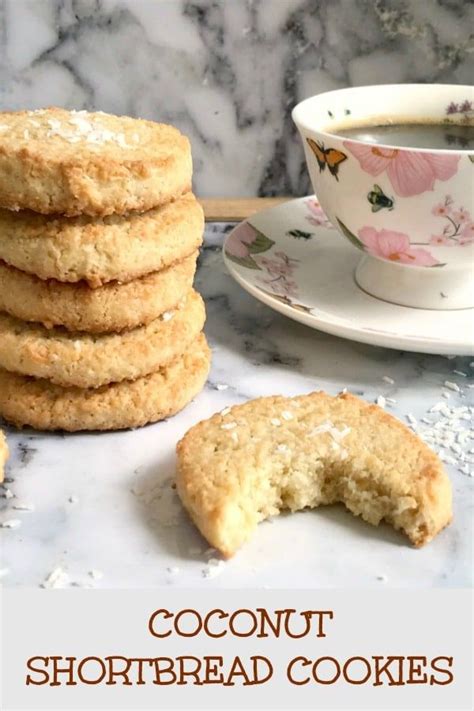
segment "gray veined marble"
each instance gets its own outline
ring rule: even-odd
[[[418,552],[388,527],[372,528],[337,507],[280,517],[276,523],[263,523],[252,541],[226,566],[209,565],[211,553],[183,512],[171,486],[174,468],[174,444],[193,423],[228,405],[261,395],[299,393],[322,388],[334,394],[344,387],[372,401],[382,394],[396,400],[389,408],[402,419],[411,412],[419,421],[439,398],[446,379],[460,385],[462,393],[448,392],[452,404],[472,403],[470,360],[401,353],[344,341],[290,321],[256,302],[233,282],[223,267],[220,245],[229,225],[209,226],[196,284],[206,298],[208,313],[207,331],[215,354],[207,389],[179,417],[132,432],[70,435],[7,431],[12,452],[5,486],[0,489],[0,521],[21,521],[17,528],[2,529],[1,577],[4,585],[38,585],[59,566],[69,575],[65,583],[109,587],[185,586],[244,587],[331,587],[335,586],[454,587],[472,584],[472,479],[450,465],[455,498],[455,522],[432,543]],[[474,4],[458,0],[225,0],[218,2],[169,0],[0,0],[0,106],[4,108],[35,107],[53,104],[136,115],[175,123],[192,138],[196,172],[196,191],[201,195],[244,195],[309,192],[300,144],[290,118],[290,109],[299,100],[314,93],[351,84],[416,81],[469,83],[473,75],[474,54],[470,43]]]
[[[175,463],[175,444],[190,426],[225,407],[258,396],[280,393],[290,395],[322,389],[334,394],[345,388],[371,401],[385,395],[388,410],[406,422],[408,413],[422,426],[422,418],[436,419],[428,410],[440,400],[452,406],[473,406],[473,369],[468,358],[449,359],[372,347],[343,340],[302,326],[274,312],[253,299],[232,280],[224,266],[221,253],[222,238],[231,225],[209,225],[195,285],[206,299],[208,314],[206,329],[213,351],[213,366],[206,389],[179,415],[163,423],[121,433],[63,435],[6,429],[12,453],[5,486],[0,488],[0,521],[21,520],[19,528],[1,530],[3,584],[9,586],[41,585],[51,572],[61,568],[68,578],[55,573],[66,587],[74,584],[116,588],[173,586],[184,587],[278,587],[282,588],[375,587],[469,587],[472,583],[473,479],[453,465],[447,467],[453,486],[455,518],[452,524],[428,545],[417,551],[388,526],[371,527],[338,506],[283,516],[260,525],[253,539],[228,563],[211,562],[215,555],[188,520],[172,487]],[[13,507],[34,506],[33,512]],[[446,380],[454,386],[442,387]]]
[[[463,0],[135,0],[0,0],[0,106],[5,108],[36,107],[55,104],[73,108],[97,109],[172,122],[191,136],[195,161],[195,189],[201,196],[238,195],[306,194],[310,190],[301,148],[290,118],[291,107],[304,97],[326,90],[351,85],[409,81],[471,83],[474,70],[472,35],[474,4]]]

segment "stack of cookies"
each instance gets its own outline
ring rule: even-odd
[[[203,301],[192,287],[203,230],[203,213],[191,191],[192,165],[189,141],[176,129],[167,125],[104,114],[51,109],[0,114],[0,416],[19,426],[28,425],[39,429],[102,430],[135,427],[166,418],[183,408],[204,386],[210,365],[210,352],[202,331],[206,316]]]

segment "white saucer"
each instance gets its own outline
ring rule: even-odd
[[[360,259],[360,253],[328,223],[313,196],[290,201],[264,211],[239,224],[227,237],[223,249],[226,266],[239,284],[256,298],[282,314],[316,329],[346,338],[374,345],[416,352],[455,355],[474,355],[474,309],[440,311],[410,308],[378,300],[362,291],[354,281],[355,268]]]

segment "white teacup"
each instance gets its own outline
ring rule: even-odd
[[[474,86],[420,84],[355,87],[327,92],[304,100],[294,108],[292,115],[303,139],[306,161],[316,195],[328,217],[337,229],[365,254],[356,270],[355,278],[361,288],[379,298],[406,306],[434,309],[456,309],[474,307],[474,152],[453,148],[443,149],[400,147],[339,137],[336,132],[355,126],[400,123],[474,123]]]

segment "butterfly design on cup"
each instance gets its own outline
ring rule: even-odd
[[[307,142],[315,156],[317,161],[320,173],[324,172],[326,165],[330,173],[336,180],[340,179],[338,177],[339,167],[341,163],[347,159],[347,155],[335,148],[325,148],[324,145],[317,142],[307,137]]]

